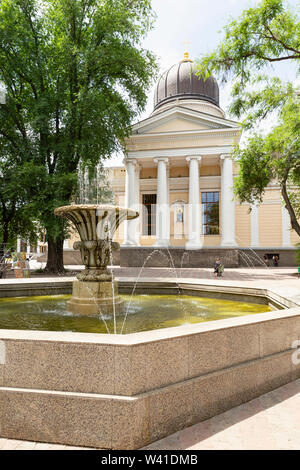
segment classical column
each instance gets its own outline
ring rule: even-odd
[[[130,209],[139,210],[138,178],[137,176],[138,166],[136,159],[126,159],[124,161],[126,168],[126,176],[125,199],[125,206]],[[139,218],[131,220],[125,221],[124,226],[124,241],[123,245],[128,246],[138,246],[139,244],[138,228]]]
[[[284,205],[282,207],[282,246],[285,247],[291,247],[291,222],[289,213]]]
[[[169,245],[170,234],[169,231],[169,209],[168,198],[169,200],[168,191],[168,185],[167,168],[168,158],[160,157],[153,160],[157,165],[157,195],[156,218],[156,241],[155,246],[162,247],[168,247]]]
[[[233,189],[233,163],[230,155],[220,155],[221,167],[221,223],[222,237],[221,246],[228,247],[236,247],[237,245],[235,238],[235,205]]]
[[[202,244],[200,235],[201,233],[201,214],[200,199],[199,170],[199,166],[201,162],[201,156],[193,156],[185,158],[189,163],[189,186],[188,229],[188,241],[186,244],[186,249],[193,249],[202,248]]]
[[[138,211],[140,213],[141,217],[132,220],[134,228],[136,244],[139,246],[140,244],[140,223],[142,218],[142,207],[140,203],[140,165],[137,163],[135,166],[135,202],[134,209]]]
[[[168,242],[170,245],[170,167],[168,163],[166,171],[167,181],[167,214],[168,212],[167,221],[167,225],[166,230]]]
[[[258,205],[254,203],[251,207],[250,220],[250,225],[251,235],[250,246],[253,247],[258,247],[259,245],[259,224],[258,209]]]

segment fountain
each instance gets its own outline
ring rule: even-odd
[[[174,262],[169,262],[176,279],[144,279],[141,275],[143,266],[136,279],[121,279],[118,284],[108,269],[112,250],[119,246],[111,240],[121,221],[138,217],[138,213],[132,210],[108,205],[79,204],[61,207],[55,210],[56,215],[69,219],[78,230],[81,241],[75,242],[74,248],[80,250],[85,268],[73,283],[73,294],[66,307],[64,294],[71,294],[71,284],[68,279],[44,280],[0,284],[0,352],[0,367],[1,437],[106,449],[137,449],[186,427],[209,418],[269,391],[299,376],[299,368],[291,361],[297,351],[293,349],[300,327],[299,304],[265,288],[224,285],[212,282],[201,284],[198,279],[178,279]],[[168,256],[160,250],[153,250],[153,256]],[[149,254],[143,265],[152,258]],[[111,334],[112,321],[115,335]]]
[[[119,244],[112,241],[113,235],[121,223],[125,220],[129,220],[138,217],[139,213],[133,210],[111,205],[85,204],[58,207],[54,212],[57,216],[64,217],[70,220],[75,226],[80,236],[81,241],[76,241],[72,247],[76,250],[80,250],[83,264],[85,265],[84,271],[77,275],[77,280],[73,282],[73,291],[71,300],[67,304],[68,310],[74,313],[86,315],[94,315],[100,312],[106,314],[111,314],[119,311],[122,305],[122,301],[118,294],[118,285],[117,281],[113,279],[113,274],[106,268],[110,261],[110,257],[111,250],[115,250],[119,248]]]

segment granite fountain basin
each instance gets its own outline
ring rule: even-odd
[[[294,346],[300,335],[300,309],[290,300],[267,290],[202,285],[182,282],[180,286],[185,293],[231,297],[242,299],[249,298],[274,306],[277,310],[240,317],[121,335],[68,332],[0,329],[0,437],[111,449],[136,449],[181,429],[220,413],[300,377],[300,367],[295,358],[297,351]],[[16,295],[52,292],[71,293],[71,281],[39,282],[32,281],[18,286],[11,284],[9,291],[1,286],[0,293],[2,297],[14,291]],[[158,291],[157,282],[142,282],[136,286],[138,293]],[[178,286],[175,282],[161,282],[161,291],[168,293],[175,292]],[[120,281],[120,293],[133,288],[134,282]]]

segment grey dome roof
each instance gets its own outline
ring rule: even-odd
[[[186,59],[176,64],[175,64],[162,74],[158,81],[154,94],[154,110],[171,101],[179,99],[197,99],[207,101],[218,106],[219,106],[219,88],[217,82],[213,77],[209,77],[207,80],[199,79],[195,74],[193,67],[194,62],[189,59]]]

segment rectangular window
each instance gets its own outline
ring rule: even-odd
[[[157,194],[144,194],[142,197],[143,210],[142,231],[143,235],[146,236],[156,235],[156,212]]]
[[[219,192],[202,192],[202,233],[205,235],[215,235],[219,234]]]

